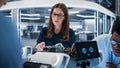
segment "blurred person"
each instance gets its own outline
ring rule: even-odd
[[[120,68],[120,18],[118,17],[117,17],[113,24],[113,25],[112,29],[111,34],[104,34],[99,36],[94,39],[95,40],[96,40],[98,45],[98,49],[102,51],[102,56],[103,60],[102,61],[96,68]]]
[[[18,34],[17,33],[17,29],[15,25],[11,20],[6,17],[4,17],[4,14],[0,13],[0,68],[23,68],[22,61],[22,55],[21,46],[19,42]],[[7,2],[7,0],[0,0],[0,6],[1,8],[3,4],[4,6]]]

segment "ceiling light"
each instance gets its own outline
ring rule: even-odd
[[[86,18],[94,18],[94,16],[92,15],[86,15],[88,16],[78,14],[75,16]]]
[[[19,15],[26,16],[40,16],[40,14],[26,14],[22,13]]]
[[[33,20],[40,20],[40,18],[33,18],[21,17],[21,19]]]

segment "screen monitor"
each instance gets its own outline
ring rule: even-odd
[[[99,53],[96,41],[84,41],[82,42],[76,42],[74,46],[75,46],[77,54],[77,59],[79,60],[83,60],[88,59],[95,58],[99,57]]]

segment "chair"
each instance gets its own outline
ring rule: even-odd
[[[31,59],[28,61],[32,62],[37,63],[49,64],[53,67],[51,68],[67,68],[68,63],[70,58],[69,55],[68,55],[64,53],[60,53],[46,52],[37,52],[34,54],[29,56],[28,59]],[[65,64],[64,65],[64,63],[65,63]],[[61,67],[62,66],[64,67]]]

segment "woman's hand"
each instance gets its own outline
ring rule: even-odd
[[[49,68],[45,65],[41,65],[40,68]]]
[[[40,42],[42,43],[38,43],[35,48],[38,50],[36,51],[43,51],[43,50],[45,46],[45,42]]]
[[[71,52],[71,48],[65,48],[64,51],[65,53],[70,54]]]
[[[114,64],[110,62],[106,62],[106,64],[107,68],[116,68],[118,67]]]

